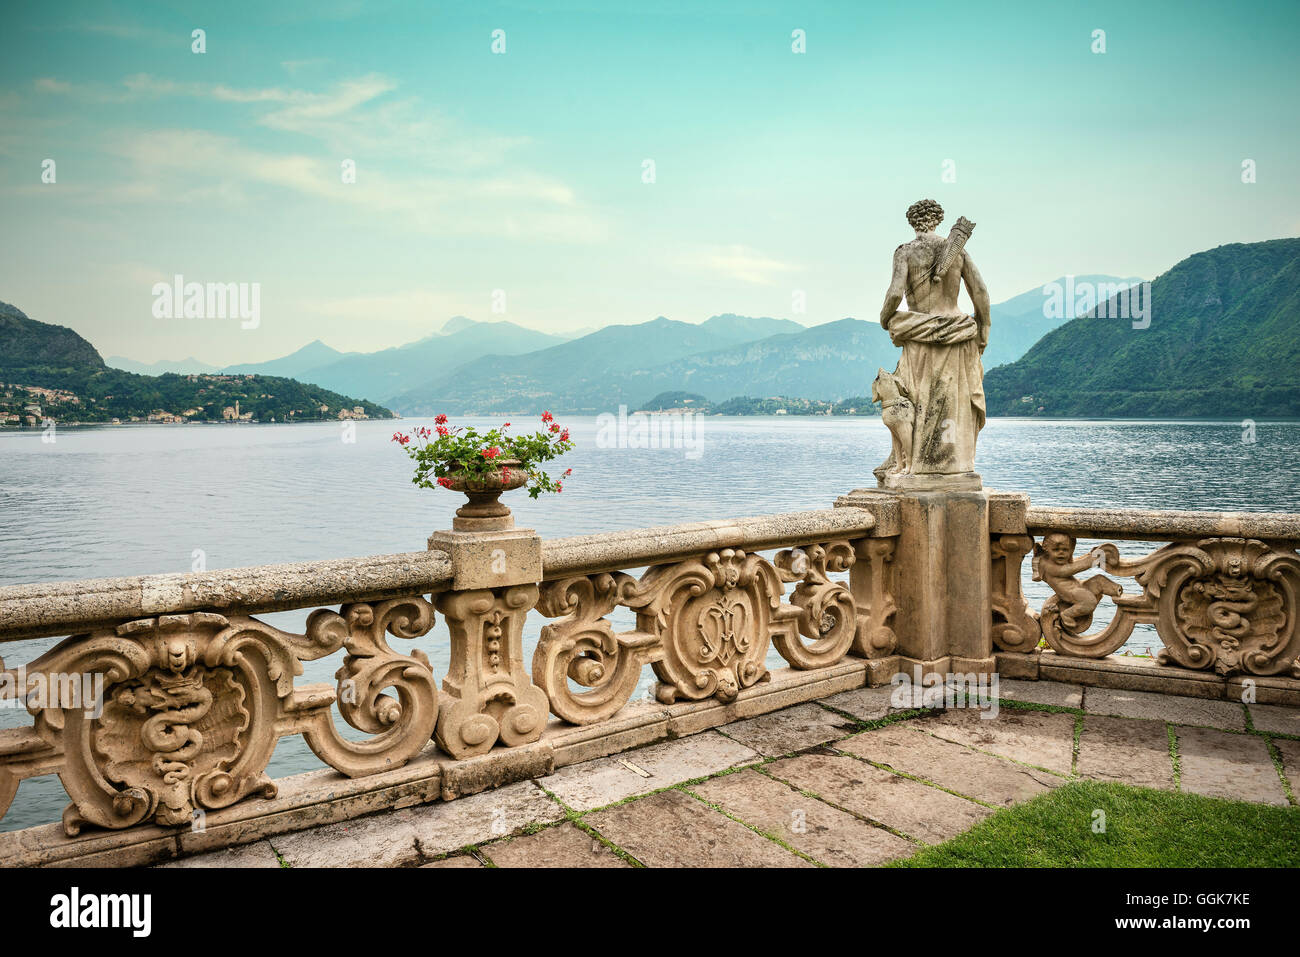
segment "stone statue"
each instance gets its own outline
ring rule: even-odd
[[[1104,594],[1114,599],[1122,595],[1122,586],[1104,575],[1096,575],[1080,583],[1074,576],[1092,567],[1105,567],[1104,562],[1119,563],[1119,552],[1113,544],[1104,544],[1094,548],[1081,558],[1073,558],[1077,539],[1062,532],[1050,532],[1043,537],[1041,544],[1035,544],[1032,562],[1032,579],[1047,583],[1055,593],[1060,622],[1066,633],[1076,634],[1090,625],[1094,611]]]
[[[945,213],[935,200],[925,199],[911,205],[906,216],[917,237],[895,249],[891,284],[880,314],[880,323],[903,352],[894,374],[898,393],[912,403],[910,433],[900,436],[895,416],[889,425],[894,435],[894,451],[875,472],[881,488],[981,488],[980,477],[973,472],[977,436],[986,419],[981,357],[988,340],[990,321],[989,293],[970,255],[962,248],[976,225],[960,217],[946,239],[934,233]],[[958,296],[963,280],[974,307],[974,317],[958,308]],[[907,310],[898,308],[906,297]]]

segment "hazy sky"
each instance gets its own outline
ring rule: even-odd
[[[666,316],[695,323],[720,312],[789,317],[809,324],[878,314],[894,247],[911,236],[902,214],[914,199],[936,197],[948,211],[979,223],[969,247],[998,302],[1065,273],[1155,276],[1188,254],[1220,244],[1300,235],[1296,57],[1300,4],[1254,3],[922,4],[707,2],[408,3],[316,0],[298,4],[7,3],[0,22],[0,296],[39,320],[73,326],[102,351],[149,361],[193,355],[214,363],[271,359],[318,337],[339,349],[372,351],[426,335],[455,313],[558,331]],[[151,288],[179,273],[192,282],[260,282],[261,325],[245,330],[236,319],[156,319]],[[206,53],[191,52],[193,29],[206,30]],[[807,53],[792,53],[793,30],[805,30]],[[1257,183],[1241,182],[1245,159],[1256,161]],[[492,314],[493,290],[505,291],[505,314]],[[42,183],[43,160],[55,159],[55,183]],[[505,53],[492,53],[493,30],[505,31]],[[342,182],[343,161],[355,161],[356,183]],[[1105,30],[1106,53],[1092,53],[1096,29]],[[794,290],[806,293],[806,313],[793,311]],[[644,160],[654,160],[655,182],[643,182]]]

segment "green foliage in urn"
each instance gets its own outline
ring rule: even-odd
[[[562,480],[572,474],[569,468],[556,480],[540,468],[541,464],[552,460],[574,448],[568,430],[555,422],[550,412],[542,412],[543,428],[533,433],[510,435],[510,423],[482,432],[472,427],[449,427],[447,415],[435,416],[435,428],[419,427],[408,433],[394,433],[392,440],[400,445],[416,464],[412,482],[423,488],[441,487],[466,491],[493,488],[527,487],[530,497],[536,498],[543,492],[562,492]]]

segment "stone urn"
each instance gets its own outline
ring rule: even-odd
[[[452,528],[457,531],[499,531],[514,528],[514,522],[510,509],[498,500],[503,492],[523,487],[528,482],[528,474],[519,460],[502,460],[497,469],[485,475],[460,473],[449,475],[450,483],[444,487],[464,493],[469,500],[456,511]]]

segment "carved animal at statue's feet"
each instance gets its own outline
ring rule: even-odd
[[[906,389],[896,375],[887,372],[881,368],[872,386],[872,401],[882,403],[882,420],[891,433],[892,449],[890,458],[883,467],[889,471],[910,472],[910,451],[915,420],[915,408],[907,393]],[[894,466],[889,467],[890,460]]]

